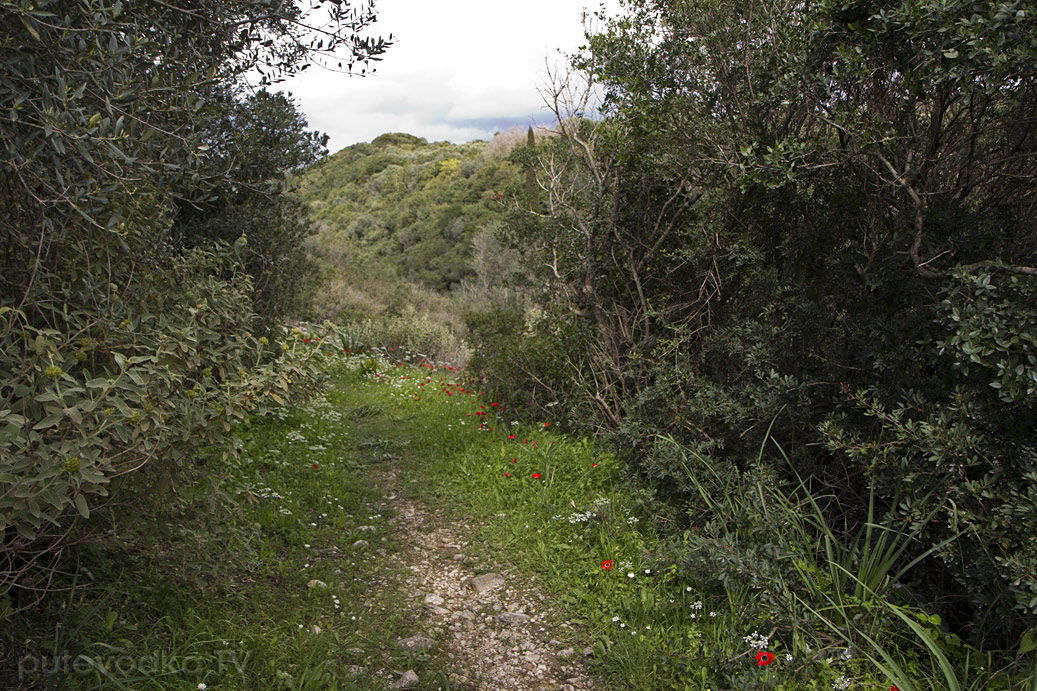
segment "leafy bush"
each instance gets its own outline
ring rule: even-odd
[[[864,496],[874,489],[876,514],[912,538],[900,561],[932,555],[917,565],[919,595],[952,635],[1004,664],[1015,664],[1019,640],[1037,614],[1037,562],[1031,535],[1035,530],[1037,319],[1035,315],[1037,140],[1028,134],[1035,115],[1033,13],[981,5],[913,0],[888,9],[835,0],[815,5],[630,0],[618,17],[605,17],[583,53],[547,87],[557,135],[512,155],[535,168],[536,200],[513,206],[506,235],[527,261],[532,300],[548,318],[532,335],[579,334],[578,338],[539,342],[515,322],[504,335],[482,328],[516,354],[497,385],[518,400],[541,398],[543,388],[565,391],[574,416],[617,433],[625,459],[695,521],[734,522],[695,510],[697,484],[661,436],[732,474],[750,470],[752,437],[767,426],[789,456],[786,483],[801,475],[812,492],[835,495],[820,506],[842,545],[853,545],[857,526],[872,521]],[[752,577],[751,560],[764,557],[754,526],[729,544],[733,571]],[[604,94],[601,119],[585,116],[596,93]],[[715,492],[746,491],[734,477]],[[522,366],[534,346],[544,360]],[[477,354],[498,346],[476,341]]]
[[[25,587],[22,579],[34,564],[21,555],[45,552],[67,534],[76,516],[88,518],[94,509],[107,503],[112,480],[137,471],[135,486],[156,488],[155,500],[204,459],[229,459],[236,451],[227,436],[235,422],[268,405],[282,403],[316,376],[290,342],[283,345],[252,336],[251,287],[248,276],[239,272],[224,280],[217,275],[232,268],[232,260],[222,253],[197,250],[186,255],[166,273],[153,276],[146,293],[129,302],[114,294],[109,315],[100,316],[84,310],[60,314],[59,328],[34,327],[22,311],[0,306],[0,372],[3,382],[0,411],[0,533],[4,534],[0,589]]]
[[[378,347],[396,349],[437,361],[446,361],[462,364],[468,360],[467,347],[449,327],[416,310],[411,305],[400,314],[387,314],[375,317],[369,317],[350,322],[341,327],[343,346],[353,351],[365,348]]]
[[[188,10],[176,6],[43,0],[0,4],[0,209],[0,593],[19,599],[0,605],[26,607],[49,591],[48,569],[55,568],[72,537],[75,516],[86,517],[106,500],[114,477],[132,477],[159,502],[169,479],[190,471],[201,455],[220,455],[233,421],[309,379],[304,367],[251,334],[283,317],[282,305],[290,307],[300,269],[298,242],[308,230],[298,203],[288,196],[285,173],[321,154],[323,138],[303,131],[305,123],[289,100],[262,92],[243,98],[245,77],[256,69],[261,86],[304,68],[315,50],[346,49],[349,67],[384,52],[386,43],[357,35],[374,19],[371,10],[319,0],[308,7],[246,0],[204,0]],[[307,37],[307,14],[318,11],[338,28]]]

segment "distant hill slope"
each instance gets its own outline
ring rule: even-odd
[[[508,158],[514,146],[525,142],[525,132],[515,131],[497,135],[492,142],[480,141],[457,145],[444,142],[431,142],[403,133],[384,134],[373,141],[345,148],[303,174],[300,191],[319,226],[319,233],[308,245],[325,269],[322,288],[342,304],[323,304],[323,313],[369,313],[385,306],[390,283],[416,284],[437,292],[447,292],[474,276],[472,240],[503,211],[504,190],[521,179],[521,167]]]

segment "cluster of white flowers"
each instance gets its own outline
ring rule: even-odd
[[[691,608],[695,610],[701,610],[703,607],[703,603],[700,601],[696,601],[690,605]]]
[[[261,489],[256,490],[256,496],[260,498],[268,498],[280,499],[284,498],[270,487],[260,488]]]
[[[628,517],[626,521],[628,525],[632,525],[638,523],[639,519],[636,517]]]
[[[756,630],[752,634],[745,636],[743,640],[750,648],[760,650],[767,648],[769,644],[769,637],[761,635]]]
[[[839,676],[832,684],[832,688],[837,691],[846,691],[852,687],[852,681],[843,676]]]
[[[588,511],[586,512],[576,512],[567,516],[559,514],[552,517],[552,520],[563,521],[561,520],[566,520],[571,524],[586,522],[595,515],[593,511]]]

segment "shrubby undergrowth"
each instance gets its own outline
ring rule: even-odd
[[[1033,188],[1037,185],[1037,146],[1032,135],[1036,14],[1031,7],[913,1],[892,9],[835,1],[806,6],[787,3],[631,2],[588,38],[588,48],[545,89],[559,124],[525,156],[535,172],[537,193],[515,200],[504,231],[533,278],[520,310],[500,300],[469,316],[474,355],[493,395],[531,405],[540,414],[557,404],[573,429],[603,433],[615,440],[621,456],[671,504],[676,536],[669,555],[685,569],[727,574],[736,588],[755,582],[830,579],[810,605],[831,621],[834,635],[861,641],[862,624],[879,610],[939,666],[950,656],[975,689],[994,678],[966,671],[980,658],[987,671],[1032,664],[1032,625],[1037,609],[1037,494],[1036,255]],[[803,569],[790,569],[765,495],[770,487],[810,514]],[[880,536],[888,536],[894,574],[910,564],[894,591],[861,578],[861,568]],[[906,606],[934,616],[920,636]],[[604,93],[600,118],[586,118],[595,93]],[[702,487],[733,502],[704,505]],[[758,455],[763,437],[776,444]]]
[[[305,362],[280,349],[277,324],[291,305],[308,270],[300,242],[311,230],[285,174],[320,157],[326,139],[310,131],[289,97],[247,88],[246,76],[258,74],[259,87],[304,68],[319,49],[352,65],[380,55],[386,44],[360,34],[375,18],[369,8],[317,1],[307,8],[264,0],[207,0],[186,9],[175,4],[74,3],[40,0],[0,5],[0,357],[0,617],[48,595],[52,570],[75,568],[61,561],[63,548],[83,535],[76,523],[111,501],[109,489],[118,481],[124,502],[135,496],[159,502],[176,481],[225,455],[230,425],[269,400],[282,400],[311,377]],[[339,28],[310,37],[307,15],[323,15]]]

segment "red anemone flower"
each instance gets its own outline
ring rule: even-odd
[[[539,479],[541,478],[541,474],[538,472],[532,474],[532,478],[535,479]]]
[[[313,463],[313,468],[318,468],[318,464],[317,463]]]
[[[505,472],[504,475],[506,477],[510,477],[510,473],[509,472]]]
[[[512,434],[513,435],[509,435],[508,439],[511,440],[516,438],[516,435]]]
[[[598,463],[594,463],[593,462],[592,467],[597,467],[598,465]]]
[[[607,570],[611,569],[614,563],[612,560],[606,560],[601,562],[601,567],[606,570]]]
[[[770,652],[758,651],[755,657],[759,666],[764,666],[769,664],[775,660],[775,655]]]
[[[551,425],[551,423],[549,422],[545,422],[544,425],[546,427]]]

